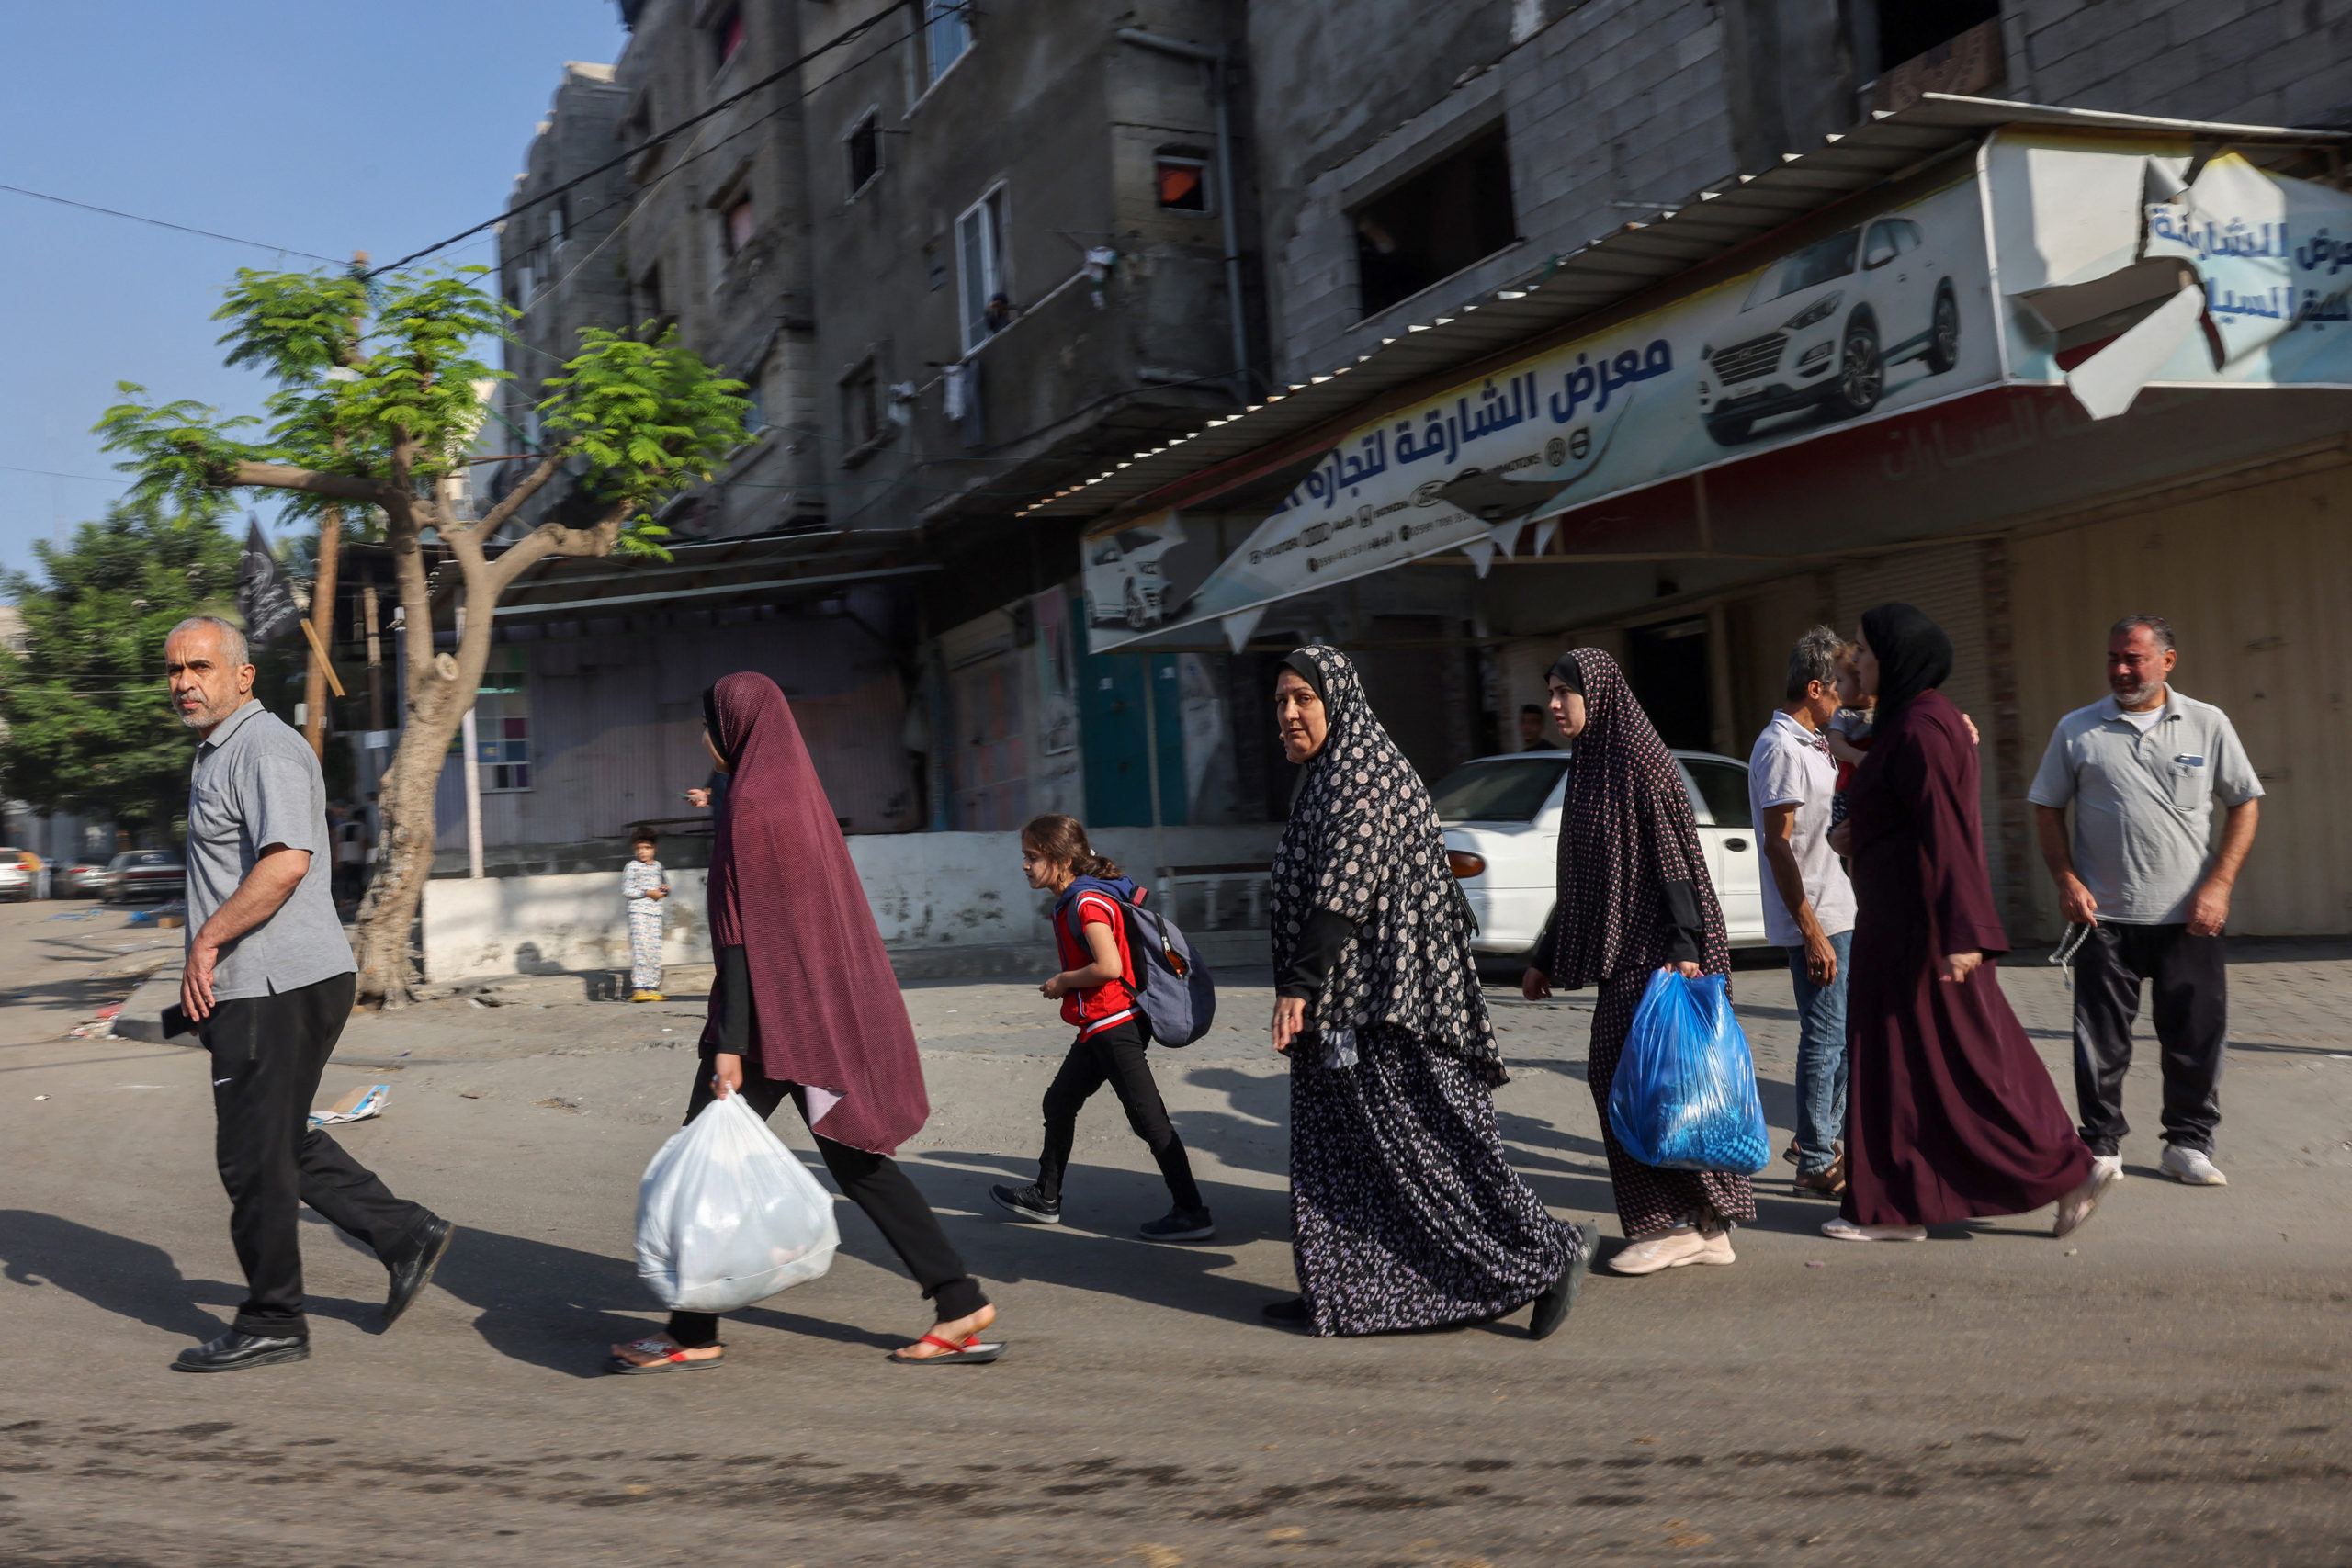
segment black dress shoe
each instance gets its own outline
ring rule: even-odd
[[[1530,1325],[1530,1337],[1538,1341],[1548,1337],[1566,1322],[1590,1266],[1589,1240],[1578,1229],[1576,1254],[1559,1277],[1535,1298]]]
[[[232,1330],[200,1346],[181,1351],[173,1365],[174,1371],[196,1373],[230,1371],[308,1359],[311,1351],[307,1337],[257,1336]]]
[[[419,1232],[420,1246],[410,1257],[389,1266],[390,1281],[384,1309],[384,1321],[387,1328],[396,1322],[429,1281],[435,1270],[450,1246],[456,1229],[451,1223],[437,1217],[429,1218]]]
[[[1270,1321],[1284,1324],[1305,1324],[1310,1321],[1311,1314],[1304,1297],[1300,1296],[1266,1303],[1261,1308],[1261,1314]]]

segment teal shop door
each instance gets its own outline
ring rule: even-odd
[[[1185,824],[1187,798],[1177,656],[1120,652],[1082,655],[1080,661],[1081,725],[1087,820],[1089,827],[1148,827],[1152,820],[1149,775],[1145,772],[1147,750],[1155,757],[1159,773],[1162,824]],[[1154,687],[1151,702],[1156,743],[1147,747],[1145,684],[1147,660]]]

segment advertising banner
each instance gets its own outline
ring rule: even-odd
[[[1168,512],[1085,538],[1081,549],[1091,649],[1099,652],[1178,627],[1218,620],[1238,647],[1268,604],[1444,551],[1505,548],[1523,525],[1611,495],[1809,437],[1826,427],[1878,418],[1989,385],[2000,375],[1977,182],[1972,176],[1912,203],[1860,217],[1834,232],[1765,258],[1752,271],[1350,432],[1237,548],[1220,559],[1187,542],[1182,515]]]

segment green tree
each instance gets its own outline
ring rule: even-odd
[[[182,617],[232,608],[241,547],[219,523],[225,501],[217,495],[176,510],[151,495],[117,503],[103,520],[81,524],[69,546],[35,545],[45,581],[13,571],[0,579],[0,591],[17,604],[26,642],[21,660],[0,657],[0,716],[6,724],[6,783],[8,793],[44,808],[107,818],[164,838],[185,807],[191,748],[189,733],[170,708],[163,654],[165,633]]]
[[[360,913],[356,945],[362,994],[398,1007],[407,999],[413,970],[410,933],[432,863],[435,783],[488,661],[494,606],[520,574],[548,556],[662,555],[652,511],[682,488],[705,478],[745,439],[743,384],[725,379],[669,333],[650,341],[592,328],[539,406],[543,439],[531,471],[478,521],[460,518],[447,497],[483,413],[472,383],[503,376],[476,358],[476,344],[504,333],[512,311],[472,282],[479,269],[372,279],[355,274],[241,271],[220,311],[229,365],[253,367],[273,386],[261,416],[232,418],[193,401],[153,402],[132,384],[97,426],[145,495],[191,498],[241,490],[278,491],[298,514],[354,506],[371,512],[390,551],[405,624],[406,706],[401,740],[378,794],[384,822],[379,873]],[[450,548],[469,614],[462,628],[437,626],[421,544],[430,535]],[[514,538],[501,533],[530,498],[568,473],[582,501]]]

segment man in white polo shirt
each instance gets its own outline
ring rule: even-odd
[[[1782,704],[1757,740],[1751,755],[1748,778],[1751,810],[1770,873],[1761,891],[1767,938],[1784,950],[1790,966],[1801,1032],[1796,1069],[1798,1190],[1835,1196],[1845,1187],[1842,1160],[1836,1148],[1844,1128],[1848,1077],[1845,1021],[1848,970],[1856,900],[1847,874],[1827,841],[1838,767],[1822,740],[1822,728],[1838,710],[1837,662],[1843,642],[1833,629],[1818,625],[1802,637],[1791,653]]]
[[[2040,845],[2070,924],[2090,927],[2075,961],[2075,1064],[2083,1136],[2103,1169],[2120,1170],[2120,1139],[2129,1132],[2120,1106],[2143,981],[2152,982],[2163,1082],[2163,1173],[2189,1185],[2221,1186],[2227,1179],[2211,1160],[2227,1034],[2225,961],[2222,940],[2232,888],[2255,836],[2262,786],[2225,713],[2168,687],[2177,657],[2173,630],[2163,617],[2133,615],[2111,628],[2107,662],[2110,695],[2060,720],[2029,795],[2035,807]],[[2211,840],[2211,800],[2217,794],[2228,808],[2218,844]],[[2075,818],[2070,844],[2064,813],[2071,801]]]

